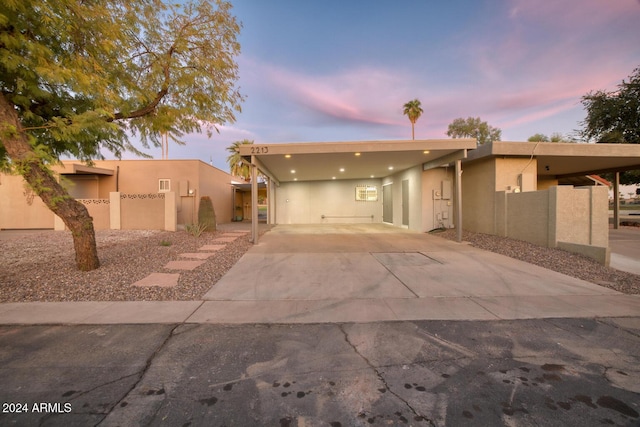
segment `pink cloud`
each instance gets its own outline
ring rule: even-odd
[[[271,92],[286,96],[289,101],[313,112],[318,116],[340,121],[379,125],[397,125],[402,122],[402,105],[409,100],[403,93],[407,93],[405,78],[400,72],[391,72],[381,69],[363,67],[326,75],[307,75],[271,65],[260,64],[264,84],[272,87]]]

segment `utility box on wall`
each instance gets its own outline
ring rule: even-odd
[[[442,191],[441,189],[442,199],[445,200],[451,200],[452,196],[452,181],[448,180],[443,180],[441,183]]]

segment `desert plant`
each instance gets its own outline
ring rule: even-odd
[[[204,225],[207,231],[213,232],[216,231],[216,220],[215,211],[211,199],[207,196],[203,196],[200,200],[199,208],[198,213],[198,223]]]
[[[206,224],[201,223],[197,223],[195,224],[187,224],[185,227],[186,231],[190,234],[195,237],[200,237],[201,235],[207,228]]]
[[[171,241],[163,240],[160,242],[160,246],[164,246],[167,247],[172,245],[172,242]]]

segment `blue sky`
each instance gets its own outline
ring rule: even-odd
[[[257,143],[411,139],[411,123],[402,113],[402,105],[415,97],[421,101],[424,112],[416,125],[416,139],[446,138],[447,125],[457,117],[477,116],[502,130],[502,141],[524,141],[535,133],[572,133],[586,116],[579,99],[591,90],[612,90],[640,64],[640,0],[497,0],[475,1],[382,0],[372,1],[340,0],[232,0],[235,14],[242,23],[239,86],[246,99],[235,123],[221,126],[220,132],[209,139],[204,135],[188,135],[185,146],[170,146],[169,158],[197,158],[227,171],[225,148],[236,140],[249,139]],[[158,148],[150,152],[158,159],[161,153]]]

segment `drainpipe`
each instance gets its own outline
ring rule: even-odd
[[[119,192],[119,172],[120,168],[118,165],[116,168],[116,192]]]

